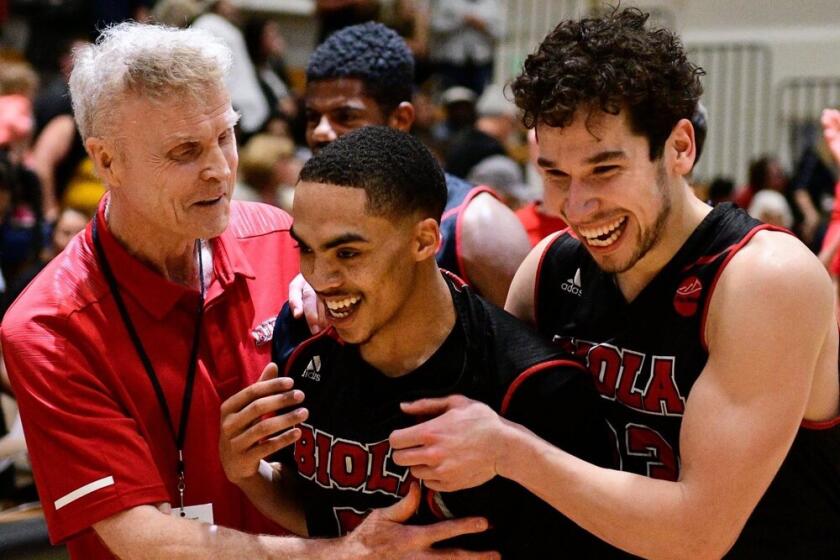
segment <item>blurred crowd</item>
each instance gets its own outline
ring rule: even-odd
[[[96,39],[97,28],[128,19],[203,28],[226,40],[234,55],[228,86],[234,106],[241,115],[237,132],[240,160],[235,198],[272,204],[290,210],[298,173],[310,154],[306,139],[308,119],[303,69],[290,67],[286,59],[286,45],[279,22],[267,15],[242,13],[230,0],[0,0],[2,39],[0,54],[0,315],[44,265],[86,226],[104,192],[75,127],[67,85],[75,45]],[[534,243],[548,233],[565,227],[533,163],[535,138],[522,127],[515,107],[501,86],[493,83],[494,52],[505,33],[503,2],[496,0],[320,0],[315,2],[319,42],[343,27],[374,19],[398,31],[415,55],[416,77],[413,87],[414,125],[412,131],[434,152],[448,173],[493,188],[520,218]],[[767,153],[750,164],[745,185],[724,176],[694,185],[698,196],[714,204],[733,201],[758,219],[792,230],[815,252],[820,252],[834,202],[837,165],[825,140],[819,137],[800,155],[793,169],[784,169],[776,155]],[[10,439],[23,437],[10,418],[6,427],[0,419],[0,482],[0,506],[34,497],[34,492],[15,483],[7,460]],[[840,242],[833,242],[824,256],[824,263],[832,259]],[[704,134],[705,118],[695,123]]]

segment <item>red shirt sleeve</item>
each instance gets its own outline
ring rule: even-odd
[[[3,354],[25,427],[25,434],[36,483],[47,521],[51,540],[58,543],[117,513],[138,505],[168,501],[169,497],[154,461],[152,451],[137,425],[99,375],[86,353],[94,354],[94,342],[84,339],[84,332],[65,318],[15,316],[14,310],[4,318],[2,333]]]

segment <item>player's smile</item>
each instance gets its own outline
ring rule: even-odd
[[[355,313],[359,307],[363,299],[361,295],[347,295],[339,297],[333,296],[328,297],[322,296],[327,312],[333,323],[346,319]]]
[[[579,226],[575,228],[580,237],[588,246],[591,250],[604,250],[613,247],[616,243],[623,235],[626,230],[627,220],[627,216],[623,215],[611,220],[596,226]]]

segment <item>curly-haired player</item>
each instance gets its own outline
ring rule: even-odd
[[[385,125],[398,130],[409,131],[414,121],[414,108],[411,103],[414,63],[412,54],[402,38],[394,31],[381,24],[371,22],[346,28],[331,35],[311,56],[307,70],[306,108],[307,122],[307,142],[314,152],[351,130],[370,125]],[[441,223],[442,243],[436,258],[440,266],[459,275],[475,287],[480,294],[499,306],[503,305],[514,273],[528,252],[530,245],[526,234],[515,215],[486,187],[477,187],[451,175],[446,175],[447,203]],[[301,311],[299,291],[292,284],[290,298],[294,311]]]
[[[574,458],[522,428],[501,419],[486,406],[458,397],[409,403],[403,410],[433,420],[391,434],[394,458],[433,489],[454,490],[479,484],[497,475],[516,481],[593,533],[624,550],[648,558],[840,558],[840,398],[838,394],[838,334],[830,281],[814,255],[792,235],[761,224],[730,204],[712,208],[695,198],[685,180],[696,158],[696,140],[691,120],[700,92],[699,69],[687,61],[678,38],[668,30],[648,30],[644,13],[628,8],[598,18],[561,22],[529,59],[512,88],[527,123],[536,127],[545,179],[561,192],[556,210],[571,227],[536,246],[516,275],[507,304],[508,311],[535,324],[543,335],[586,360],[602,398],[602,407],[613,433],[617,461],[613,469],[603,469]]]

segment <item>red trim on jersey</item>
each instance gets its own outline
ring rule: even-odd
[[[285,377],[289,377],[290,369],[293,363],[304,348],[327,335],[342,344],[344,343],[338,336],[333,327],[330,327],[322,331],[301,342],[292,352],[286,361],[283,374]]]
[[[453,282],[455,288],[459,291],[466,287],[470,286],[465,280],[456,274],[452,272],[445,269],[439,269],[441,273],[451,281]]]
[[[831,419],[822,421],[814,421],[803,419],[801,423],[801,428],[811,430],[825,430],[833,428],[840,425],[840,415],[839,415]]]
[[[716,284],[725,268],[738,251],[742,249],[759,231],[775,231],[793,235],[789,230],[782,228],[765,224],[761,224],[754,227],[736,244],[727,249],[729,253],[715,275],[709,288],[703,308],[699,334],[701,345],[707,354],[709,350],[705,336],[705,328],[710,304]]]
[[[499,200],[497,193],[489,187],[481,185],[475,187],[469,191],[462,202],[456,207],[451,209],[442,216],[441,222],[445,219],[452,215],[453,212],[459,212],[456,219],[455,230],[455,255],[458,268],[458,274],[463,278],[469,279],[464,262],[461,244],[462,240],[462,228],[464,212],[471,201],[481,194],[486,193]]]
[[[533,313],[535,326],[539,327],[538,312],[539,307],[538,305],[541,274],[546,255],[548,254],[550,248],[555,244],[557,240],[565,234],[570,232],[570,228],[567,228],[555,233],[555,237],[547,244],[540,258],[534,282],[533,303]]]
[[[539,363],[521,372],[509,386],[501,404],[500,412],[503,416],[506,414],[516,390],[528,379],[536,374],[553,367],[566,366],[571,366],[579,369],[583,372],[587,372],[586,368],[577,361],[566,359],[557,359]]]

